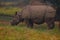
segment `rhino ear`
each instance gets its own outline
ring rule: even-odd
[[[15,15],[17,15],[17,12],[15,12]]]

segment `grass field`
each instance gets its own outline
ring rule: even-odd
[[[52,30],[47,30],[45,27],[47,26],[44,24],[38,27],[36,26],[34,26],[38,28],[33,28],[33,29],[25,27],[27,26],[22,24],[15,26],[13,26],[9,25],[6,21],[4,25],[4,23],[5,22],[1,23],[0,24],[0,40],[60,40],[60,29],[59,31],[57,26]]]
[[[21,11],[21,8],[17,7],[0,7],[0,14],[12,15],[14,15],[16,11]]]
[[[16,11],[21,11],[22,9],[18,7],[0,7],[0,14],[4,15],[8,15],[9,15],[7,18],[7,16],[6,17],[4,16],[0,16],[0,20],[4,20],[8,21],[12,18],[10,17],[9,17],[10,15],[11,16],[15,14]]]

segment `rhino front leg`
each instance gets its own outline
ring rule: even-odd
[[[33,28],[33,21],[31,19],[27,19],[29,20],[26,20],[27,27]]]
[[[48,29],[53,29],[55,25],[54,22],[54,18],[47,18],[46,22],[48,27]]]

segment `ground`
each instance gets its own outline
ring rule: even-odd
[[[60,33],[57,27],[53,28],[55,29],[49,30],[45,29],[44,25],[45,27],[45,24],[41,25],[41,27],[37,28],[32,28],[34,29],[28,28],[24,25],[22,24],[20,24],[16,26],[12,26],[8,23],[10,22],[4,21],[0,21],[0,40],[60,40]]]

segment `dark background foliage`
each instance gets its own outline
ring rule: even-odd
[[[15,5],[18,6],[16,5],[21,6],[23,5],[24,6],[28,4],[33,1],[35,1],[37,0],[5,0],[0,0],[0,6],[2,6],[1,2],[2,3],[9,2],[14,2],[14,4],[10,4],[13,5]],[[37,1],[41,1],[46,2],[46,3],[55,5],[56,6],[60,6],[60,0],[38,0]],[[5,5],[4,3],[3,5]],[[16,2],[17,3],[15,3],[15,2]]]

